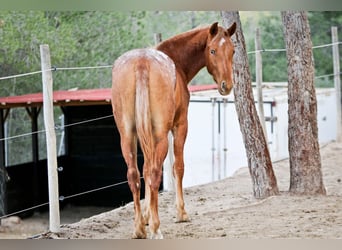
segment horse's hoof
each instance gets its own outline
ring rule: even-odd
[[[147,237],[146,232],[144,231],[137,231],[132,234],[132,239],[146,239]]]
[[[186,213],[184,213],[180,215],[177,215],[176,222],[177,223],[189,222],[191,221],[189,217]]]
[[[156,233],[152,233],[151,231],[151,239],[163,239],[163,236],[159,228]]]
[[[145,216],[143,217],[144,221],[143,219],[145,226],[147,226],[149,225],[149,218],[151,217],[147,216]]]

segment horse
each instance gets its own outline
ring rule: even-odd
[[[133,196],[134,208],[134,229],[132,238],[147,238],[145,227],[148,223],[151,239],[163,239],[160,227],[160,221],[158,213],[158,191],[161,184],[163,163],[168,151],[168,134],[170,130],[173,136],[174,154],[173,172],[176,188],[176,222],[186,222],[190,219],[185,209],[182,182],[184,174],[184,162],[183,153],[188,127],[188,108],[190,97],[187,85],[200,69],[206,67],[218,86],[218,92],[222,95],[229,95],[233,86],[233,65],[234,46],[230,38],[236,31],[236,22],[227,29],[220,26],[216,22],[211,25],[195,29],[179,34],[164,41],[152,48],[134,49],[123,54],[115,61],[112,70],[112,82],[111,97],[114,119],[120,135],[121,150],[127,166],[127,176],[128,184]],[[144,212],[142,212],[140,201],[141,178],[137,163],[137,147],[138,141],[144,157],[143,176],[145,183],[145,201]]]

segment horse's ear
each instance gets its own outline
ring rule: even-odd
[[[218,22],[216,22],[212,24],[210,28],[210,34],[211,36],[215,36],[217,34],[218,30]]]
[[[235,33],[236,29],[236,22],[235,22],[227,29],[229,36],[231,36]]]

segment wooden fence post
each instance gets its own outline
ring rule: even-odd
[[[60,228],[59,199],[58,186],[57,161],[56,140],[53,110],[53,89],[52,84],[53,82],[52,77],[50,56],[49,45],[40,45],[41,63],[42,74],[43,94],[44,125],[45,126],[46,134],[47,159],[48,175],[49,203],[49,228],[51,232],[59,232]]]
[[[162,40],[162,38],[161,33],[154,33],[154,39],[155,45],[159,44]]]
[[[6,178],[5,153],[5,141],[3,140],[1,141],[0,142],[0,216],[3,216],[7,214],[6,207],[7,194],[6,191]],[[3,109],[0,109],[0,138],[3,139],[5,138],[4,133],[4,124],[5,122]],[[1,218],[0,220],[0,226],[1,224]]]
[[[337,114],[337,132],[336,141],[338,142],[342,142],[342,128],[341,130],[342,125],[342,121],[341,102],[341,91],[340,72],[339,53],[338,36],[337,27],[331,27],[332,40],[333,46],[332,44],[333,60],[333,64],[334,80],[334,84],[336,92],[336,96]]]
[[[257,95],[258,111],[261,124],[267,144],[268,146],[268,140],[265,122],[264,110],[263,103],[262,78],[262,66],[261,45],[260,32],[259,28],[256,28],[255,39],[255,48],[256,52],[255,56],[256,64],[256,79]]]

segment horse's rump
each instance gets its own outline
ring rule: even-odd
[[[175,66],[173,62],[168,56],[161,52],[153,49],[138,49],[127,52],[117,59],[113,68],[113,86],[112,90],[113,100],[113,110],[117,123],[123,123],[122,125],[118,124],[118,128],[122,130],[122,126],[127,131],[131,130],[136,131],[144,154],[149,154],[153,159],[151,150],[154,146],[153,137],[155,132],[167,132],[171,127],[173,122],[175,110],[175,91],[176,77]]]

